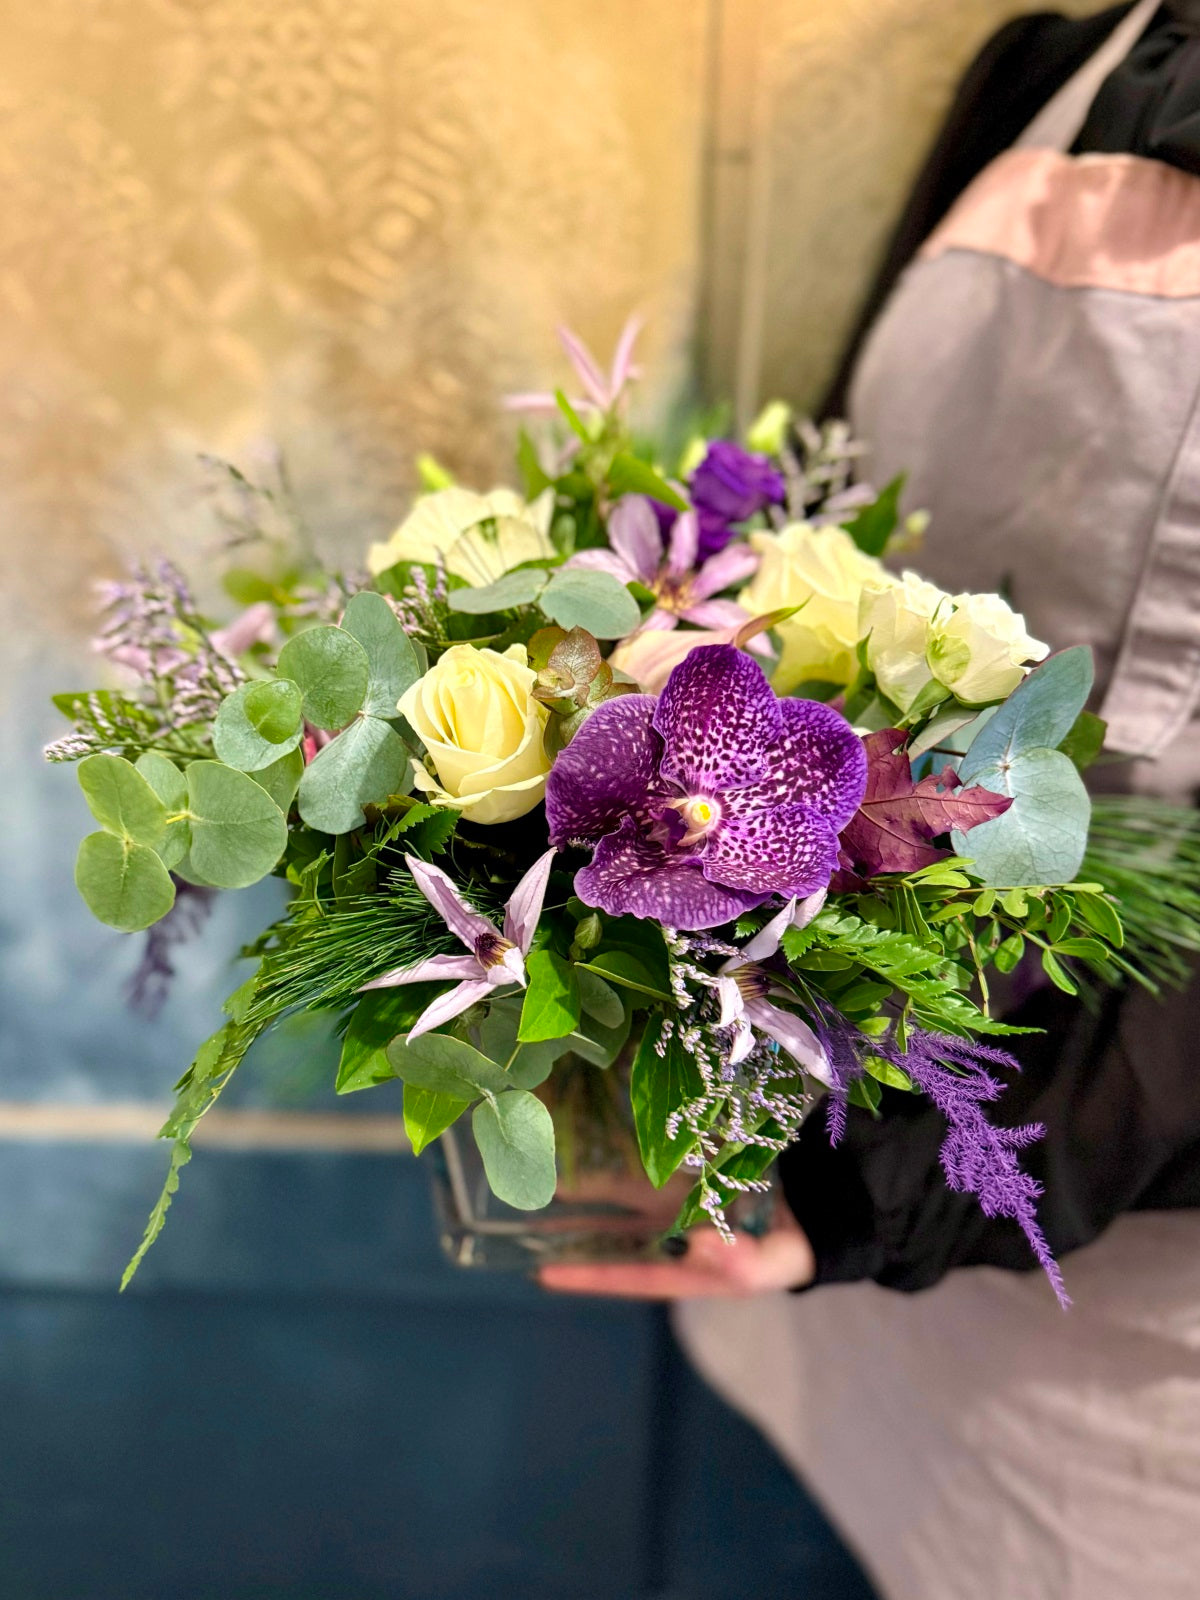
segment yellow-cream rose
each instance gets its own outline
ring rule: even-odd
[[[864,589],[860,602],[859,617],[860,636],[866,640],[866,660],[883,694],[906,714],[922,692],[935,678],[927,653],[936,616],[951,614],[951,601],[944,591],[906,570],[898,581],[889,582],[885,587]]]
[[[1024,663],[1042,661],[1050,647],[1028,635],[1023,616],[1015,612],[996,594],[963,594],[952,597],[953,610],[938,618],[931,631],[927,657],[937,679],[967,704],[983,705],[1006,698],[1022,680],[1027,669]]]
[[[375,576],[401,561],[432,563],[443,559],[449,572],[476,587],[489,584],[524,562],[552,557],[556,553],[548,532],[555,507],[552,489],[528,505],[516,492],[503,487],[485,495],[456,486],[421,496],[410,514],[386,542],[370,545],[367,558],[368,570]]]
[[[876,559],[862,553],[845,530],[835,526],[817,527],[797,522],[775,533],[755,532],[749,541],[762,559],[757,573],[738,599],[751,616],[797,605],[803,608],[775,629],[783,649],[771,682],[779,694],[788,694],[807,678],[846,684],[858,671],[855,653],[859,638],[859,608],[864,587],[882,588],[894,581]]]
[[[536,674],[528,667],[525,646],[515,645],[503,653],[459,644],[448,649],[433,667],[400,698],[399,710],[426,746],[438,778],[417,763],[416,783],[431,802],[463,810],[470,820],[484,824],[503,823],[525,814],[542,800],[550,761],[542,745],[548,710],[531,696]]]

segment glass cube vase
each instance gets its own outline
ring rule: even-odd
[[[513,1209],[492,1194],[467,1116],[461,1119],[431,1147],[434,1198],[441,1243],[450,1260],[461,1267],[530,1272],[547,1263],[651,1259],[672,1255],[672,1227],[695,1178],[685,1167],[660,1190],[653,1186],[642,1168],[629,1106],[627,1064],[600,1069],[572,1058],[555,1066],[553,1078],[538,1091],[554,1118],[559,1175],[558,1193],[548,1207],[532,1212]],[[769,1227],[777,1196],[769,1191],[738,1195],[725,1211],[733,1228],[758,1235]]]

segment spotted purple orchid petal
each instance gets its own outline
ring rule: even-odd
[[[589,842],[615,829],[626,815],[643,814],[652,798],[669,792],[658,776],[663,744],[651,725],[656,702],[652,695],[628,694],[603,702],[588,718],[569,745],[558,756],[547,784],[546,809],[551,842],[560,848],[572,842]]]
[[[838,865],[838,835],[828,818],[801,802],[733,813],[712,830],[703,862],[705,874],[716,881],[737,888],[767,894],[780,891],[781,886],[828,882]]]
[[[865,787],[866,763],[861,743],[838,713],[823,705],[776,700],[760,667],[730,644],[698,646],[672,671],[660,696],[630,695],[605,703],[584,722],[547,777],[546,802],[551,838],[556,845],[593,845],[593,860],[576,875],[576,891],[585,902],[610,912],[656,919],[684,931],[712,927],[770,899],[814,897],[826,889],[837,864],[837,827],[858,808]]]
[[[733,646],[707,646],[695,650],[673,670],[658,700],[652,724],[665,743],[663,771],[691,793],[709,794],[756,780],[770,780],[765,753],[778,739],[784,725],[780,705],[759,666]]]
[[[615,506],[608,520],[607,533],[610,546],[623,560],[631,577],[647,586],[654,585],[663,557],[663,538],[658,521],[648,500],[642,495],[626,495]]]
[[[626,818],[616,832],[606,833],[598,842],[591,864],[576,873],[575,890],[586,904],[596,905],[614,915],[629,915],[658,921],[671,928],[693,930],[717,926],[757,907],[767,896],[731,889],[713,882],[685,855],[673,854],[638,829],[632,818]]]
[[[504,936],[518,949],[522,956],[528,954],[541,912],[551,869],[557,850],[552,848],[540,857],[521,879],[506,906],[503,928]]]
[[[744,800],[759,805],[774,805],[799,796],[826,816],[838,833],[858,810],[865,790],[867,767],[864,745],[840,713],[821,702],[798,700],[779,701],[784,726],[777,743],[770,776],[743,793]]]

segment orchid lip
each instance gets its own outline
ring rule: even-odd
[[[701,796],[690,796],[681,799],[669,801],[668,805],[679,812],[686,825],[686,831],[678,842],[681,847],[690,846],[707,837],[720,822],[722,814],[721,803],[715,799]]]

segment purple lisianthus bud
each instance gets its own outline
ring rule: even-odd
[[[722,550],[732,537],[734,524],[745,520],[768,505],[782,503],[785,497],[785,480],[766,457],[747,451],[732,441],[717,440],[710,443],[706,455],[690,478],[691,499],[699,517],[699,555],[705,558]]]

